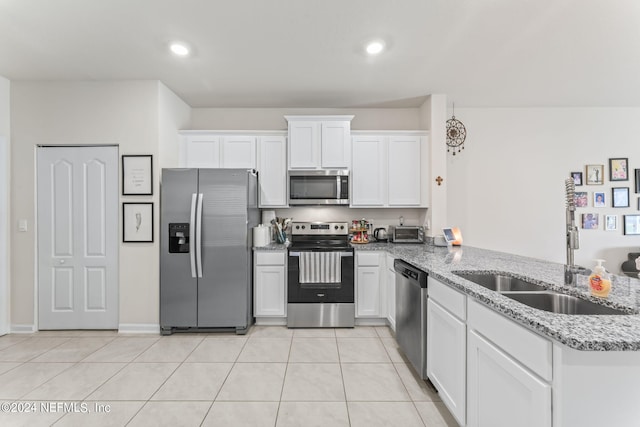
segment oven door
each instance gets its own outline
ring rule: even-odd
[[[352,249],[348,250],[335,251],[340,253],[341,277],[340,283],[301,283],[300,278],[300,252],[290,250],[288,262],[288,303],[354,303],[354,254]]]

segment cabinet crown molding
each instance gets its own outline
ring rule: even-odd
[[[219,136],[231,135],[236,136],[240,135],[247,136],[287,136],[287,130],[179,130],[178,134],[182,136],[207,135],[211,135],[213,134]]]
[[[288,121],[346,121],[350,121],[356,116],[352,115],[285,115],[284,118]]]

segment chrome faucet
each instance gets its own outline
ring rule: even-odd
[[[582,267],[576,266],[574,262],[574,251],[579,248],[579,234],[577,226],[575,224],[575,184],[572,178],[565,179],[566,201],[566,255],[567,259],[565,269],[565,284],[570,284],[575,285],[575,275],[585,271]]]

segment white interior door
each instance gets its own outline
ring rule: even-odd
[[[38,297],[39,329],[116,329],[118,324],[118,150],[115,146],[95,147],[39,147],[37,151],[38,253]]]

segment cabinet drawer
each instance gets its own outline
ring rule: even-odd
[[[277,251],[256,251],[255,253],[256,265],[285,265],[285,252]]]
[[[450,312],[461,320],[466,320],[466,296],[450,287],[428,276],[428,284],[427,289],[429,298],[433,299]]]
[[[498,313],[470,299],[468,303],[468,326],[478,332],[535,373],[548,381],[552,381],[552,346],[551,342]]]
[[[380,262],[380,257],[378,252],[368,252],[370,253],[359,252],[357,255],[357,267],[364,266],[379,266]]]

